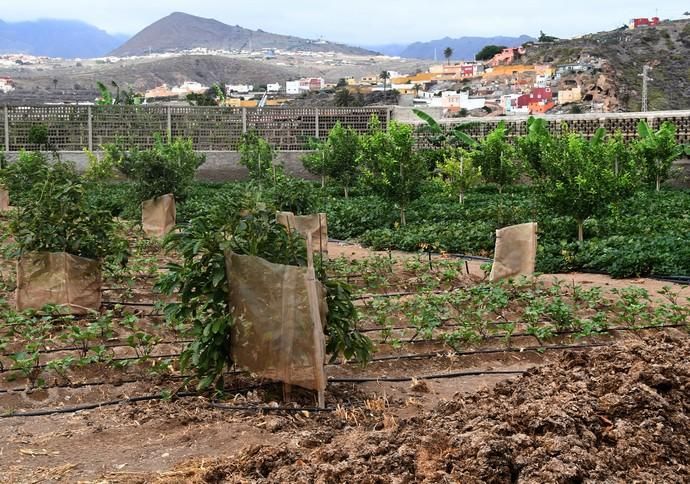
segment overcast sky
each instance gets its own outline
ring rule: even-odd
[[[567,37],[619,27],[633,17],[651,17],[658,13],[661,18],[680,18],[685,11],[690,9],[690,2],[678,0],[577,0],[569,2],[532,0],[495,0],[491,1],[443,0],[428,2],[417,0],[349,0],[334,2],[311,0],[264,0],[258,1],[182,0],[145,1],[137,0],[0,0],[0,19],[7,21],[32,20],[39,18],[80,19],[112,33],[134,34],[152,22],[174,11],[180,11],[254,29],[260,28],[269,32],[332,40],[361,45],[368,44],[401,43],[445,37],[511,35],[527,34],[537,36],[540,30],[552,35]]]

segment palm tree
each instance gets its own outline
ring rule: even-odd
[[[391,78],[390,77],[390,73],[389,72],[384,70],[380,73],[379,78],[383,80],[383,90],[385,93],[386,89],[387,79]]]
[[[415,97],[418,97],[419,91],[422,87],[420,84],[414,84],[413,88],[415,91]]]
[[[448,47],[444,49],[444,56],[446,59],[449,66],[450,64],[450,58],[451,58],[453,54],[453,49],[450,47]]]

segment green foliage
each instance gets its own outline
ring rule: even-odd
[[[459,203],[463,204],[466,191],[479,184],[481,180],[481,169],[473,165],[471,161],[462,150],[454,150],[450,156],[446,157],[443,163],[439,166],[439,170],[448,189],[453,195],[458,197]]]
[[[556,37],[547,35],[542,31],[540,31],[540,35],[538,39],[538,42],[543,43],[552,43],[558,40],[560,40]]]
[[[304,166],[313,174],[324,176],[340,184],[343,188],[345,197],[349,197],[349,188],[355,184],[359,172],[358,159],[360,148],[360,138],[357,132],[350,127],[344,127],[338,122],[330,131],[326,141],[317,145],[317,149],[303,158]]]
[[[104,83],[97,81],[97,87],[101,96],[96,101],[96,105],[141,105],[145,97],[142,94],[134,92],[132,88],[121,90],[119,86],[115,81],[111,81],[111,84],[116,90],[114,94],[106,87]]]
[[[639,139],[634,143],[634,149],[636,154],[645,166],[645,181],[655,186],[657,191],[660,189],[660,185],[669,178],[672,164],[676,160],[684,154],[686,154],[687,149],[683,146],[678,144],[676,137],[676,127],[671,123],[665,121],[657,131],[652,130],[645,120],[641,120],[638,126]]]
[[[22,252],[33,251],[66,252],[74,255],[97,259],[112,257],[122,261],[126,254],[126,242],[115,234],[115,226],[110,213],[93,208],[87,202],[85,195],[86,188],[71,163],[56,161],[38,172],[21,208],[14,213],[10,225],[10,230]]]
[[[268,142],[255,131],[251,130],[242,136],[238,150],[240,153],[240,164],[246,167],[250,173],[250,177],[254,180],[264,180],[273,177],[273,169],[274,149]]]
[[[479,61],[484,61],[492,59],[495,55],[499,53],[506,48],[505,46],[489,45],[483,48],[476,54],[475,59]]]
[[[372,116],[369,133],[362,137],[361,148],[359,162],[362,167],[364,183],[376,193],[397,205],[400,211],[402,225],[406,224],[405,211],[407,206],[420,195],[421,184],[428,176],[428,171],[423,158],[413,151],[414,141],[411,127],[394,122],[390,124],[387,131],[381,130],[378,118]]]
[[[469,156],[473,165],[481,169],[482,175],[487,182],[494,183],[499,187],[499,191],[502,191],[504,187],[513,183],[518,177],[520,173],[520,167],[515,159],[514,148],[507,142],[507,128],[504,121],[500,121],[497,126],[479,145],[476,150],[472,151]]]
[[[16,162],[10,164],[4,169],[0,171],[0,185],[2,185],[9,191],[11,202],[17,206],[22,206],[34,185],[45,177],[50,165],[44,154],[39,152],[25,151],[21,151]]]
[[[516,149],[517,155],[526,166],[530,173],[534,177],[539,178],[545,175],[545,168],[542,161],[543,152],[549,149],[548,147],[553,141],[552,137],[548,129],[548,124],[545,119],[530,117],[527,122],[527,134],[519,137],[516,142]]]
[[[89,173],[105,175],[109,171],[109,167],[114,167],[126,177],[133,181],[137,200],[143,201],[171,193],[179,200],[184,199],[194,179],[197,168],[205,162],[205,155],[195,153],[191,140],[176,139],[171,142],[165,142],[157,133],[154,137],[154,145],[151,149],[145,150],[132,149],[128,151],[119,143],[104,146],[105,155],[101,161],[90,159]]]
[[[167,322],[177,326],[190,326],[194,341],[183,352],[181,363],[182,369],[193,369],[200,378],[199,388],[206,388],[218,382],[226,365],[231,365],[230,350],[232,320],[227,303],[228,287],[225,269],[225,250],[231,250],[236,253],[261,257],[273,263],[306,266],[306,247],[302,238],[295,233],[290,233],[275,220],[275,212],[256,205],[246,210],[246,198],[236,200],[234,205],[214,206],[204,215],[193,219],[182,231],[169,235],[165,243],[166,247],[180,253],[182,264],[170,264],[157,285],[157,289],[168,295],[178,294],[179,302],[168,304],[165,309]],[[347,286],[329,280],[326,284],[329,315],[327,322],[328,349],[336,355],[341,352],[346,356],[355,356],[366,361],[371,350],[371,342],[354,330],[355,312]]]
[[[578,237],[581,242],[584,236],[583,231],[584,221],[591,216],[605,211],[610,203],[617,201],[627,194],[627,189],[633,182],[630,173],[615,173],[615,169],[609,158],[607,146],[602,140],[604,132],[602,128],[589,142],[580,135],[567,132],[555,140],[544,149],[542,163],[546,176],[539,181],[539,190],[543,203],[557,214],[571,216],[576,220],[578,227]],[[617,140],[613,139],[612,144],[617,145]],[[615,146],[615,150],[620,148]]]
[[[28,143],[42,147],[47,147],[49,142],[49,138],[48,129],[45,125],[41,124],[34,124],[30,128],[28,136]]]

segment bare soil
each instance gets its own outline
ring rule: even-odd
[[[176,482],[552,482],[610,481],[681,482],[689,480],[689,344],[685,330],[657,330],[573,340],[564,336],[550,344],[613,344],[602,349],[526,351],[535,341],[515,339],[510,352],[489,342],[474,349],[494,352],[457,355],[438,342],[422,342],[397,349],[381,345],[376,356],[439,352],[439,356],[375,361],[365,368],[337,363],[326,367],[330,378],[377,377],[377,382],[330,382],[326,397],[331,412],[231,410],[216,408],[208,398],[196,397],[117,404],[76,412],[31,417],[15,416],[0,418],[0,474],[5,482],[105,482],[109,483]],[[104,384],[23,391],[24,381],[0,382],[0,407],[4,412],[59,408],[157,394],[171,386],[169,381],[131,370],[120,374],[115,369],[93,367],[73,377],[71,382],[88,381],[100,376]],[[225,380],[231,396],[225,404],[248,407],[284,405],[281,386],[229,374]],[[585,274],[557,275],[558,279],[608,288],[636,285],[653,292],[667,284],[649,280],[622,281]],[[373,252],[357,246],[331,244],[330,256],[369,257]],[[294,392],[292,406],[313,407],[315,398],[309,392]],[[495,373],[448,378],[433,377],[438,374],[470,371]],[[470,278],[475,281],[485,277],[477,262],[469,262]],[[390,377],[415,377],[414,381],[390,382]],[[172,352],[180,348],[162,346],[155,351]],[[495,371],[523,372],[527,374],[499,374]],[[682,288],[682,297],[690,296],[690,289]]]

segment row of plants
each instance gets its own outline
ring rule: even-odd
[[[16,209],[10,213],[9,230],[20,258],[32,251],[62,252],[98,260],[108,266],[114,279],[131,272],[126,266],[130,248],[124,235],[126,228],[112,216],[133,217],[139,204],[146,205],[145,200],[171,193],[180,201],[187,199],[197,167],[203,162],[203,157],[196,154],[187,140],[166,141],[157,136],[155,146],[148,150],[136,150],[119,143],[103,147],[104,155],[99,158],[91,154],[88,170],[83,177],[77,174],[74,165],[57,158],[50,160],[42,153],[23,152],[17,161],[1,171],[0,180],[9,190]],[[156,288],[171,301],[163,310],[168,322],[179,335],[194,339],[181,354],[180,371],[196,373],[202,389],[219,383],[224,369],[232,363],[230,352],[231,329],[234,322],[227,304],[228,285],[225,270],[225,251],[258,256],[274,263],[305,266],[307,261],[305,244],[301,238],[275,221],[275,210],[286,206],[300,212],[303,199],[284,187],[300,184],[268,165],[268,172],[272,173],[270,185],[262,186],[261,179],[212,207],[197,207],[198,211],[188,211],[187,223],[165,239],[164,247],[175,262],[168,265]],[[353,329],[356,315],[348,285],[329,278],[321,269],[318,276],[325,288],[325,296],[329,311],[325,324],[328,351],[334,359],[340,356],[367,361],[372,349],[370,340]],[[38,346],[27,353],[23,350],[15,353],[25,368],[37,366]],[[252,190],[256,186],[265,190],[270,200],[280,199],[279,206],[259,201],[266,196]],[[74,327],[85,334],[92,325]]]

